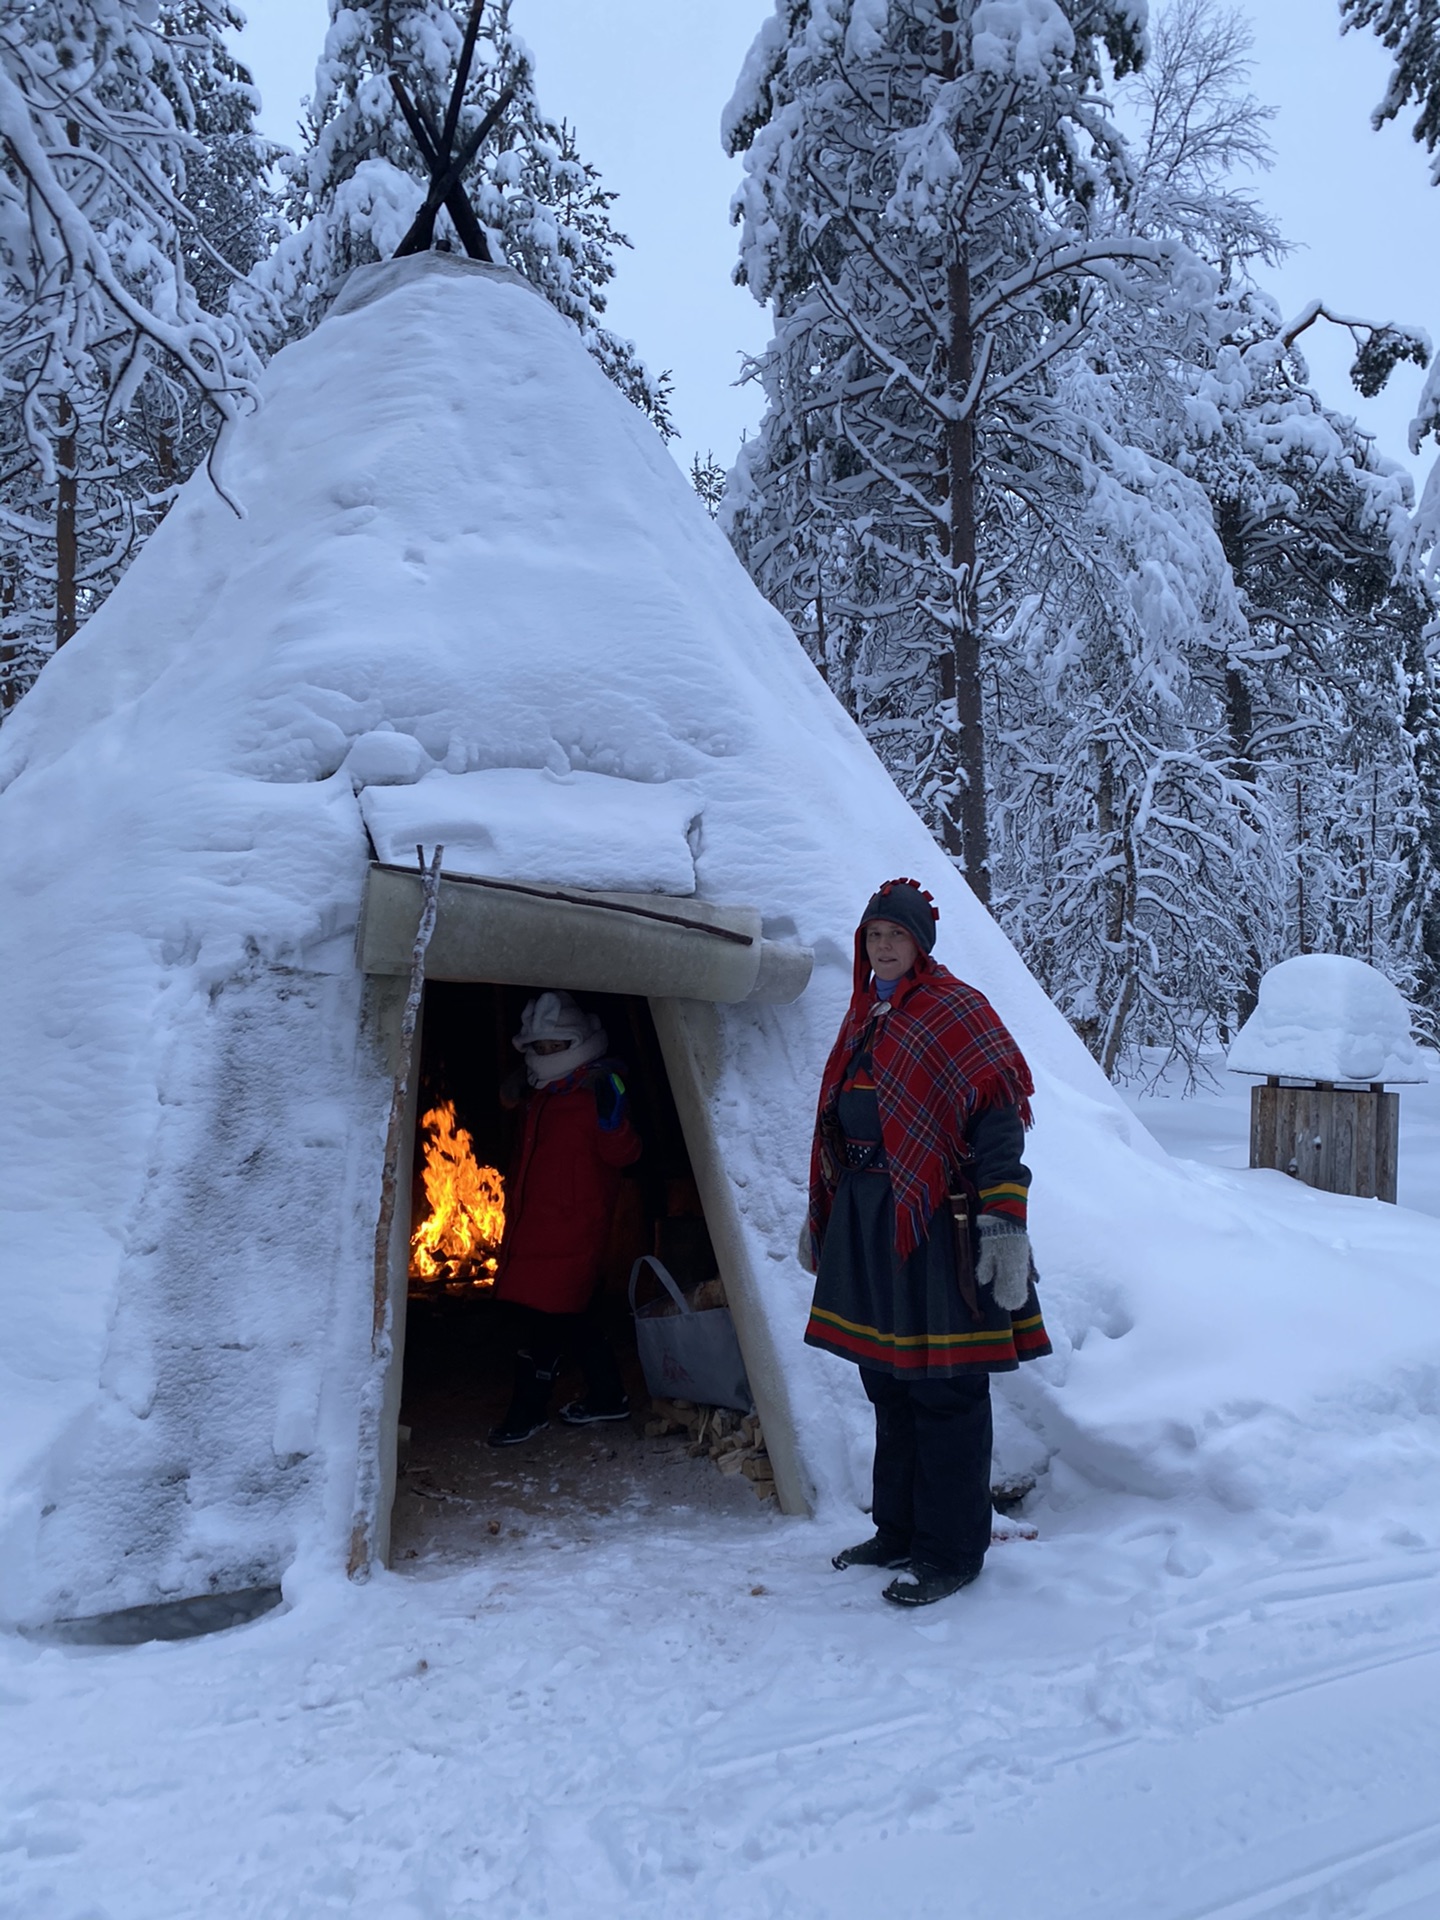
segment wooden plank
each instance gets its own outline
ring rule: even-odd
[[[1346,1190],[1363,1197],[1374,1197],[1376,1192],[1376,1129],[1378,1097],[1368,1091],[1350,1094],[1356,1108],[1356,1136],[1355,1151],[1356,1175],[1354,1184]]]
[[[1375,1194],[1381,1200],[1393,1204],[1397,1202],[1398,1176],[1399,1092],[1382,1092],[1374,1096],[1378,1101]]]
[[[1333,1190],[1336,1171],[1334,1152],[1335,1101],[1333,1088],[1322,1083],[1315,1092],[1312,1148],[1311,1177],[1307,1183],[1323,1190]]]
[[[1290,1110],[1288,1118],[1289,1154],[1286,1170],[1303,1183],[1312,1186],[1316,1185],[1318,1110],[1319,1089],[1312,1086],[1281,1090],[1287,1096]],[[1286,1145],[1282,1132],[1282,1154]]]
[[[1287,1151],[1283,1160],[1280,1156],[1281,1126],[1280,1103],[1281,1089],[1273,1082],[1255,1089],[1257,1097],[1258,1127],[1252,1164],[1264,1167],[1283,1169],[1289,1156]]]
[[[1358,1144],[1356,1096],[1338,1088],[1329,1094],[1331,1113],[1329,1125],[1330,1157],[1326,1177],[1317,1183],[1332,1192],[1350,1194],[1361,1191],[1356,1182],[1364,1173],[1357,1158]]]
[[[1273,1138],[1273,1117],[1266,1095],[1272,1090],[1262,1083],[1257,1083],[1251,1088],[1249,1163],[1250,1168],[1268,1167],[1274,1165],[1270,1149]]]

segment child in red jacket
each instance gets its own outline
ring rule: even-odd
[[[524,1055],[528,1084],[521,1138],[506,1181],[506,1227],[494,1293],[511,1303],[521,1324],[515,1386],[509,1411],[487,1437],[492,1447],[519,1444],[548,1424],[549,1399],[565,1353],[575,1348],[587,1383],[584,1397],[561,1408],[561,1418],[571,1426],[624,1419],[630,1410],[614,1354],[592,1311],[622,1170],[639,1156],[642,1144],[630,1121],[620,1062],[607,1057],[608,1038],[598,1017],[581,1009],[568,993],[547,990],[528,1002],[513,1044]]]

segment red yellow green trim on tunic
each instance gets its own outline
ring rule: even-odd
[[[1022,1358],[1040,1357],[1052,1350],[1039,1312],[1012,1321],[1008,1332],[998,1329],[961,1333],[897,1335],[850,1321],[824,1308],[812,1308],[805,1336],[807,1342],[861,1363],[870,1361],[896,1369],[923,1371],[948,1364],[1015,1364]]]

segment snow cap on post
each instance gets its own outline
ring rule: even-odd
[[[1230,1071],[1324,1082],[1359,1083],[1420,1083],[1428,1078],[1411,1034],[1408,1008],[1397,988],[1376,969],[1356,959],[1331,953],[1296,956],[1269,970],[1261,981],[1256,1010],[1238,1033],[1227,1060]]]
[[[887,920],[904,928],[927,955],[935,946],[938,911],[929,892],[912,879],[900,878],[884,882],[868,903],[861,920],[862,928],[873,920]]]

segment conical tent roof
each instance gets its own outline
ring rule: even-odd
[[[368,1349],[371,1256],[389,1085],[383,1060],[361,1043],[362,987],[352,951],[369,850],[352,774],[381,732],[435,783],[495,767],[682,791],[697,895],[758,908],[768,935],[814,948],[814,980],[794,1004],[719,1006],[712,1015],[708,1095],[713,1126],[815,1497],[854,1500],[863,1490],[864,1407],[852,1369],[801,1347],[810,1284],[794,1260],[818,1072],[849,991],[852,926],[873,885],[897,872],[920,877],[941,907],[938,956],[989,994],[1029,1055],[1037,1082],[1032,1223],[1056,1357],[1003,1383],[1011,1428],[1034,1450],[1104,1482],[1248,1498],[1243,1435],[1301,1423],[1314,1437],[1295,1498],[1343,1499],[1356,1471],[1345,1422],[1417,1347],[1440,1356],[1436,1227],[1396,1211],[1297,1191],[1278,1176],[1223,1176],[1169,1163],[1127,1111],[902,799],[779,617],[761,599],[647,423],[606,381],[574,331],[516,276],[431,253],[357,273],[327,321],[269,368],[262,407],[221,449],[219,491],[198,474],[108,603],[52,663],[0,736],[0,1003],[7,1013],[0,1106],[6,1340],[0,1353],[0,1484],[6,1489],[0,1596],[7,1617],[26,1619],[272,1576],[296,1556],[341,1561],[356,1482],[354,1383]],[[1434,1473],[1433,1439],[1394,1470]],[[1378,1312],[1355,1315],[1356,1261]]]

